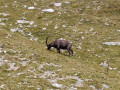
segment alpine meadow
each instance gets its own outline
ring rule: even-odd
[[[120,0],[0,0],[0,90],[120,90]],[[49,34],[49,38],[47,41],[49,43],[57,39],[64,39],[72,42],[71,48],[73,51],[73,56],[69,56],[68,50],[61,49],[59,54],[55,48],[51,48],[49,51],[47,48],[46,39]]]

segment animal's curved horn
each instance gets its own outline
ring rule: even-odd
[[[48,40],[49,36],[47,36],[46,40],[46,44],[48,47]]]

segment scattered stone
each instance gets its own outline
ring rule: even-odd
[[[38,38],[31,37],[30,40],[33,41],[38,41]]]
[[[75,32],[78,30],[74,29],[72,30]]]
[[[62,27],[66,27],[66,25],[62,25]]]
[[[62,88],[64,86],[62,84],[54,83],[51,85],[58,88]]]
[[[54,29],[57,29],[58,27],[59,26],[55,26]]]
[[[12,32],[20,31],[19,30],[19,28],[14,28],[9,30]]]
[[[83,87],[83,79],[82,81],[79,77],[75,76],[67,76],[63,79],[73,79],[77,80],[75,84],[73,85],[76,87]]]
[[[28,61],[25,61],[21,62],[22,66],[26,66],[26,65]]]
[[[90,8],[89,4],[87,7],[86,5],[86,8]]]
[[[103,7],[99,6],[98,5],[97,10],[99,10]]]
[[[105,84],[102,84],[102,88],[104,89],[105,88],[109,88],[109,85]]]
[[[89,81],[94,81],[91,79],[86,79],[84,80],[88,82]]]
[[[25,81],[24,80],[23,84],[28,85],[29,83]]]
[[[44,9],[41,11],[46,12],[54,12],[54,10],[52,9]]]
[[[22,6],[25,8],[28,6],[26,5]]]
[[[115,68],[109,67],[110,70],[117,70],[117,68]]]
[[[73,86],[72,86],[68,89],[71,90],[79,90]]]
[[[81,46],[79,46],[75,49],[81,49]]]
[[[117,72],[120,74],[120,71]]]
[[[0,86],[0,90],[2,87],[2,90],[5,86],[5,84],[1,84]]]
[[[107,26],[109,26],[109,24],[107,23],[104,24]]]
[[[46,30],[46,28],[42,28],[42,30]]]
[[[62,3],[54,3],[54,6],[58,7],[62,5]]]
[[[0,18],[0,22],[3,21],[7,20],[6,21],[9,19],[7,18]]]
[[[114,45],[112,46],[116,45],[120,45],[120,42],[103,42],[104,45]]]
[[[5,54],[8,52],[5,50],[2,52]]]
[[[120,32],[120,30],[116,30],[119,32]]]
[[[9,14],[4,13],[0,13],[0,15],[7,16],[9,16]]]
[[[41,90],[41,88],[37,88],[37,90]]]
[[[31,36],[33,34],[30,32],[26,35]]]
[[[93,31],[95,29],[91,28],[90,27],[90,31]]]
[[[57,65],[52,63],[45,63],[41,64],[38,68],[39,72],[45,65],[49,66],[60,67],[61,67],[61,65]]]
[[[18,58],[23,61],[24,60],[28,60],[25,58]]]
[[[108,65],[106,61],[104,61],[104,62],[100,64],[100,66],[105,67],[107,67],[111,70],[116,70],[118,68],[113,68],[109,66],[109,63]]]
[[[29,10],[31,10],[35,9],[35,7],[28,7]]]
[[[15,67],[15,65],[14,67],[15,63],[8,63],[8,64],[10,68],[6,70],[8,70],[8,71],[12,70],[16,71],[19,67]]]
[[[4,23],[0,23],[0,25],[4,26],[6,24]]]
[[[70,4],[70,2],[68,1],[63,2],[66,4]]]
[[[25,73],[17,73],[16,75],[18,76],[23,74]]]
[[[94,89],[92,90],[97,90],[94,85],[90,85],[90,88]]]
[[[84,38],[86,37],[82,36],[82,40],[84,40]]]
[[[4,62],[0,57],[0,65],[1,67],[4,63]]]
[[[22,24],[27,23],[31,25],[35,23],[33,21],[29,21],[21,20],[17,20],[17,23],[21,23]]]
[[[104,67],[108,67],[109,66],[105,60],[104,62],[100,64],[100,65]]]

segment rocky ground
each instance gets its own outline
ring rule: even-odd
[[[51,1],[51,0],[5,0],[1,0],[0,3],[0,74],[0,89],[13,90],[19,89],[30,90],[76,90],[120,90],[120,64],[119,66],[120,60],[120,26],[119,28],[120,22],[120,4],[119,0],[90,0],[86,1],[82,0],[61,0],[63,1],[55,0]],[[61,50],[61,54],[57,54],[55,49],[52,48],[49,52],[46,48],[45,41],[48,34],[50,35],[49,42],[54,40],[57,38],[63,38],[71,41],[73,44],[72,48],[74,52],[74,56],[68,58],[68,52],[65,50]]]

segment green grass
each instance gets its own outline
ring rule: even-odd
[[[10,15],[6,16],[0,15],[0,19],[0,23],[5,23],[5,25],[0,25],[0,47],[2,48],[2,52],[0,52],[0,61],[1,59],[5,62],[0,66],[0,89],[13,90],[19,89],[19,90],[23,89],[28,90],[36,90],[37,88],[41,88],[41,90],[58,89],[62,90],[66,90],[72,87],[71,84],[75,84],[77,80],[73,79],[58,80],[57,83],[59,84],[63,84],[63,88],[54,87],[49,80],[64,78],[67,76],[75,76],[80,78],[83,82],[83,87],[74,87],[80,90],[91,90],[90,86],[93,85],[97,89],[102,89],[104,83],[110,87],[108,88],[103,88],[106,90],[120,90],[120,64],[119,66],[120,60],[120,46],[108,46],[101,44],[104,42],[120,42],[120,32],[116,30],[120,30],[120,4],[119,0],[96,0],[98,1],[90,0],[67,0],[71,3],[65,4],[65,0],[59,1],[43,0],[45,1],[31,0],[17,0],[15,5],[15,0],[0,0],[0,13],[5,13]],[[46,48],[45,40],[48,34],[50,34],[49,42],[50,42],[58,38],[64,38],[73,42],[73,46],[74,56],[72,57],[68,57],[68,53],[69,52],[65,51],[60,54],[57,53],[55,49],[48,51]],[[24,17],[26,21],[34,21],[34,24],[29,27],[29,24],[18,24],[16,20],[22,20]],[[106,60],[110,67],[118,69],[115,70],[108,70],[108,68],[102,67],[99,65]],[[15,67],[19,67],[17,71],[12,70],[8,71],[9,65],[8,63],[15,63]],[[42,9],[47,9],[51,8],[56,11],[52,13],[42,13]],[[17,27],[25,33],[15,32],[9,31]],[[60,66],[48,65],[44,65],[41,70],[38,70],[39,66],[44,64],[43,63],[59,65]],[[58,2],[62,3],[62,7],[55,7],[53,3]],[[53,73],[48,76],[46,74],[45,78],[41,78],[47,71],[51,71]],[[38,39],[37,41],[31,40],[32,36],[26,35],[32,33],[33,37]],[[36,8],[33,10],[28,10],[29,6],[33,6]],[[26,60],[26,64],[24,67],[21,63]],[[9,20],[2,20],[1,18],[6,18]],[[81,46],[81,49],[75,49],[79,46]],[[93,80],[84,81],[87,79],[91,79]],[[41,29],[46,28],[46,31]],[[56,77],[51,75],[56,74]],[[1,85],[4,85],[3,88]],[[26,4],[26,8],[24,7]],[[21,73],[21,75],[17,74]],[[54,28],[57,27],[57,29]]]

